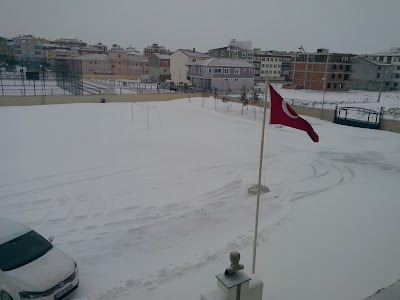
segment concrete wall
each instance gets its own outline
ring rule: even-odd
[[[101,103],[103,98],[108,102],[144,102],[167,101],[173,100],[177,99],[188,98],[188,94],[168,93],[169,94],[156,94],[134,95],[88,95],[84,96],[80,95],[76,96],[46,96],[44,97],[40,96],[12,97],[0,97],[0,106],[27,106],[32,105],[55,104],[82,103]],[[191,98],[192,97],[201,97],[201,93],[195,93],[189,94]]]

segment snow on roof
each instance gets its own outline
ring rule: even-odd
[[[372,63],[376,65],[389,65],[391,64],[382,62],[372,59],[365,57],[360,56],[355,58],[356,59],[362,59],[368,62]]]
[[[76,57],[75,58],[75,59],[82,60],[98,60],[109,61],[110,59],[108,55],[106,54],[86,54],[88,55],[84,55]]]
[[[211,56],[207,54],[194,51],[187,49],[178,49],[178,51],[180,51],[186,55],[188,56],[195,57],[211,57]]]
[[[128,61],[133,62],[148,62],[148,58],[147,58],[143,56],[132,55],[128,55]]]
[[[2,244],[14,239],[18,237],[31,231],[33,230],[30,228],[20,223],[7,218],[0,217],[0,244]]]
[[[218,58],[217,58],[213,57],[215,58],[205,59],[207,60],[198,61],[191,63],[187,64],[190,65],[196,66],[225,67],[250,67],[248,68],[254,67],[253,65],[245,60],[241,59]]]
[[[169,55],[161,54],[157,53],[153,54],[158,57],[160,59],[169,59],[172,57]]]
[[[394,48],[390,49],[390,51],[374,53],[372,54],[368,54],[368,56],[400,56],[400,47],[396,47],[398,48]]]

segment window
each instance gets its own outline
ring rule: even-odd
[[[262,61],[265,61],[265,58],[262,58]],[[269,60],[268,57],[267,60]]]
[[[249,68],[249,72],[252,72],[254,70],[251,68]]]
[[[400,70],[400,66],[399,67],[398,65],[397,70]]]
[[[118,54],[118,57],[121,58],[121,54]]]
[[[224,56],[225,55],[225,51],[221,51],[221,56]]]
[[[350,71],[350,65],[346,65],[345,70],[346,72]]]
[[[243,68],[243,71],[246,72],[246,68]]]
[[[396,74],[396,78],[400,78],[400,75],[398,74]]]
[[[235,79],[235,81],[238,81],[238,79]]]
[[[248,57],[251,57],[252,55],[251,51],[250,53],[249,51],[247,54]]]
[[[384,57],[382,56],[380,56],[379,59],[379,61],[383,61]]]
[[[398,85],[398,83],[394,83],[394,86],[397,87]]]
[[[210,68],[207,69],[209,74],[210,72],[211,74],[212,69]]]
[[[387,62],[390,63],[392,59],[392,57],[387,57]]]
[[[242,52],[241,55],[242,57],[246,57],[246,52]]]
[[[349,76],[350,75],[346,74],[344,76],[344,80],[348,80]]]
[[[343,84],[339,84],[339,88],[343,89],[341,88],[343,88]]]
[[[386,82],[386,86],[389,86],[389,82]]]
[[[230,74],[230,69],[228,68],[224,68],[224,74]]]
[[[333,65],[333,69],[336,69],[338,67],[335,65]]]
[[[328,83],[326,88],[328,89],[332,86],[330,85],[332,84]]]
[[[201,74],[205,71],[204,70],[201,66],[199,69],[199,73]]]
[[[333,88],[336,89],[337,87],[337,83],[334,83]]]
[[[196,60],[197,59],[192,59],[192,62],[195,62]]]
[[[222,69],[220,68],[214,68],[214,74],[222,74]]]
[[[234,70],[234,74],[237,75],[241,74],[240,73],[240,68],[235,68]]]
[[[191,73],[195,73],[195,66],[191,66]]]
[[[341,78],[342,76],[342,74],[338,74],[338,78]]]
[[[263,71],[262,69],[261,74],[264,74],[264,70]]]
[[[233,55],[237,57],[238,55],[238,51],[233,51]]]
[[[227,78],[225,78],[224,81],[228,82],[230,80]]]
[[[339,69],[343,69],[343,65],[339,65]]]
[[[331,78],[334,79],[336,76],[336,74],[331,74]]]

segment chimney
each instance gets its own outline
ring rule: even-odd
[[[197,49],[193,48],[193,52],[196,52],[196,50]]]

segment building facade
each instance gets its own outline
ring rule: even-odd
[[[171,76],[171,81],[177,84],[188,84],[191,82],[187,79],[188,69],[188,64],[198,61],[204,60],[210,58],[210,55],[202,53],[196,52],[195,49],[191,50],[187,49],[180,49],[176,51],[171,55],[171,66],[170,70]]]
[[[347,86],[351,79],[352,69],[352,61],[356,54],[330,53],[325,49],[320,49],[315,53],[296,53],[292,58],[290,76],[293,84],[301,86],[306,89],[317,90],[339,91],[346,90]]]
[[[194,86],[200,89],[211,90],[216,88],[221,91],[251,89],[254,87],[254,66],[246,61],[245,60],[221,58],[210,58],[205,60],[193,62],[188,64],[188,76],[193,86]]]
[[[290,55],[281,54],[268,51],[262,51],[259,49],[254,49],[253,54],[253,64],[255,68],[255,82],[265,81],[267,77],[271,80],[280,80],[278,81],[288,80],[289,76],[290,65],[291,57]]]
[[[251,63],[253,62],[253,52],[252,50],[244,49],[234,46],[228,46],[219,48],[211,49],[208,52],[209,55],[215,57],[222,58],[239,59],[247,61]]]
[[[111,61],[112,69],[113,67],[113,74],[116,75],[127,75],[128,73],[128,56],[126,51],[119,47],[113,47],[109,52],[108,50],[108,55]]]
[[[149,74],[148,60],[149,59],[143,56],[132,55],[128,54],[128,75],[135,75],[140,76]]]
[[[365,55],[370,59],[377,62],[382,63],[389,65],[390,66],[385,67],[385,72],[390,74],[386,74],[388,77],[384,84],[386,90],[399,90],[400,84],[400,47],[392,47],[389,51]]]
[[[391,85],[392,81],[391,65],[387,63],[376,60],[369,59],[369,58],[360,56],[353,59],[353,68],[352,80],[348,84],[349,89],[363,90],[376,91],[394,90],[398,88],[398,84]]]
[[[21,35],[23,36],[14,37],[13,40],[13,44],[15,59],[18,61],[28,59],[43,59],[42,45],[42,41],[38,38],[35,37],[31,35]]]
[[[12,46],[6,38],[4,38],[0,37],[0,65],[2,62],[5,63],[9,64],[12,63],[14,60],[14,50]]]
[[[148,58],[149,74],[151,79],[155,81],[159,81],[164,82],[171,79],[170,68],[170,60],[171,56],[167,55],[159,54],[153,54]]]
[[[85,74],[97,74],[112,75],[114,71],[114,69],[112,65],[110,57],[106,54],[86,54],[88,55],[84,55],[76,57],[74,59],[82,62],[82,73]]]

